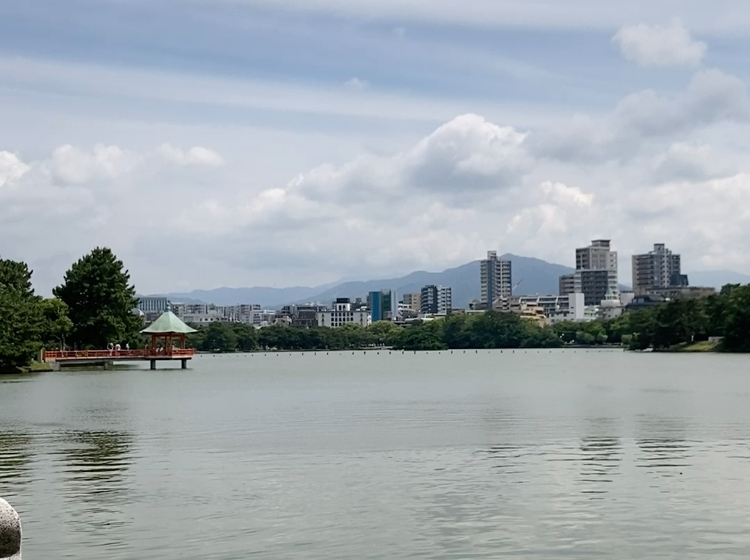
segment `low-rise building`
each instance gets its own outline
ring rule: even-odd
[[[608,290],[604,299],[600,302],[599,309],[599,318],[607,320],[614,319],[623,313],[625,306],[619,297],[610,290]]]
[[[521,318],[535,322],[538,325],[543,327],[549,324],[549,320],[545,313],[543,308],[534,302],[525,302],[517,301],[510,305],[510,311],[520,316]]]
[[[660,295],[651,295],[647,294],[645,295],[636,295],[629,304],[625,306],[625,311],[636,311],[662,305],[668,302],[668,299]]]
[[[337,298],[333,303],[330,310],[321,310],[316,313],[317,325],[322,327],[335,328],[339,328],[348,325],[357,325],[365,327],[371,324],[371,317],[369,311],[361,308],[357,311],[349,298]]]
[[[676,299],[696,299],[710,296],[716,294],[715,288],[711,287],[689,286],[669,286],[671,287],[653,288],[649,289],[647,293],[650,295],[657,295],[671,300]]]
[[[318,326],[317,313],[326,310],[325,306],[314,304],[306,304],[302,305],[294,304],[284,306],[277,314],[277,318],[285,317],[289,319],[288,323],[292,326],[307,328]]]
[[[550,323],[554,324],[565,321],[586,322],[596,319],[598,314],[598,306],[587,306],[585,303],[585,295],[582,293],[573,293],[567,295],[568,301],[567,309],[562,309],[549,316]]]
[[[569,295],[562,296],[560,295],[530,295],[526,296],[515,296],[511,298],[510,304],[512,308],[521,304],[530,304],[542,308],[546,316],[550,316],[560,311],[567,310],[569,305]]]
[[[414,309],[409,305],[403,302],[399,302],[397,308],[397,313],[396,320],[402,320],[415,318],[419,315],[419,311]]]

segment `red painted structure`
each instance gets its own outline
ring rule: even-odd
[[[64,351],[44,351],[43,358],[45,362],[55,361],[76,360],[76,361],[89,359],[97,361],[106,360],[124,360],[131,359],[136,360],[149,359],[179,359],[192,358],[196,351],[191,348],[181,348],[171,347],[167,350],[160,350],[156,348],[113,350],[86,350]]]

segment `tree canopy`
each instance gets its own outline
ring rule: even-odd
[[[139,331],[141,327],[141,319],[132,312],[137,307],[136,290],[130,283],[129,273],[110,249],[98,247],[72,265],[65,275],[63,284],[53,289],[53,294],[66,304],[72,325],[69,341],[78,348],[105,348],[109,342],[140,344]]]
[[[31,285],[31,272],[25,263],[10,260],[0,259],[0,371],[15,371],[29,364],[37,354],[41,347],[42,317],[40,304],[41,298],[35,295]]]

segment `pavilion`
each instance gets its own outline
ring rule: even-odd
[[[198,332],[186,324],[171,311],[167,310],[146,328],[140,331],[143,334],[150,335],[151,339],[150,343],[151,369],[156,369],[156,359],[181,359],[183,369],[186,369],[187,359],[191,359],[193,352],[186,351],[186,334]],[[160,344],[163,339],[163,346]]]

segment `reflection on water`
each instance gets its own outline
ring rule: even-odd
[[[31,435],[25,432],[16,430],[7,430],[0,426],[0,496],[11,498],[23,492],[23,488],[31,482],[33,439]]]
[[[130,498],[130,483],[128,472],[134,460],[131,454],[134,438],[129,432],[77,430],[61,433],[57,439],[59,447],[57,453],[61,460],[61,474],[63,479],[62,496],[67,503],[74,504],[68,524],[71,530],[85,533],[99,544],[105,545],[109,548],[125,546],[127,540],[122,531],[131,521],[123,514],[123,508]]]
[[[690,446],[684,435],[686,428],[684,424],[673,418],[648,418],[641,421],[639,427],[642,436],[637,439],[636,443],[641,452],[637,459],[636,465],[650,472],[661,476],[670,477],[681,474],[681,470],[691,464]]]
[[[607,492],[608,483],[612,483],[615,476],[619,474],[618,467],[621,461],[623,452],[620,438],[612,435],[615,430],[615,421],[610,418],[590,418],[585,422],[586,430],[589,434],[580,439],[579,449],[581,465],[580,470],[580,479],[583,485],[582,493],[591,494],[592,499],[597,494],[603,494]]]
[[[127,490],[127,479],[126,474],[132,463],[131,450],[133,443],[133,436],[127,432],[109,431],[70,431],[59,435],[60,453],[65,463],[64,472],[66,482],[76,496],[97,501],[106,500],[110,501],[115,500]]]
[[[622,453],[620,439],[611,437],[589,437],[581,440],[580,446],[581,456],[581,480],[585,483],[591,483],[597,487],[583,491],[585,492],[596,493],[602,493],[606,491],[601,483],[613,482],[613,476],[617,474],[617,467],[621,459]]]
[[[522,474],[524,470],[524,457],[531,451],[522,445],[506,444],[498,444],[480,452],[493,461],[492,468],[498,472],[507,475]]]
[[[679,469],[689,466],[690,455],[689,451],[690,447],[686,441],[672,438],[647,438],[637,440],[637,444],[642,453],[638,458],[637,466],[648,469],[648,471],[659,474],[663,476],[674,476],[680,474]]]

